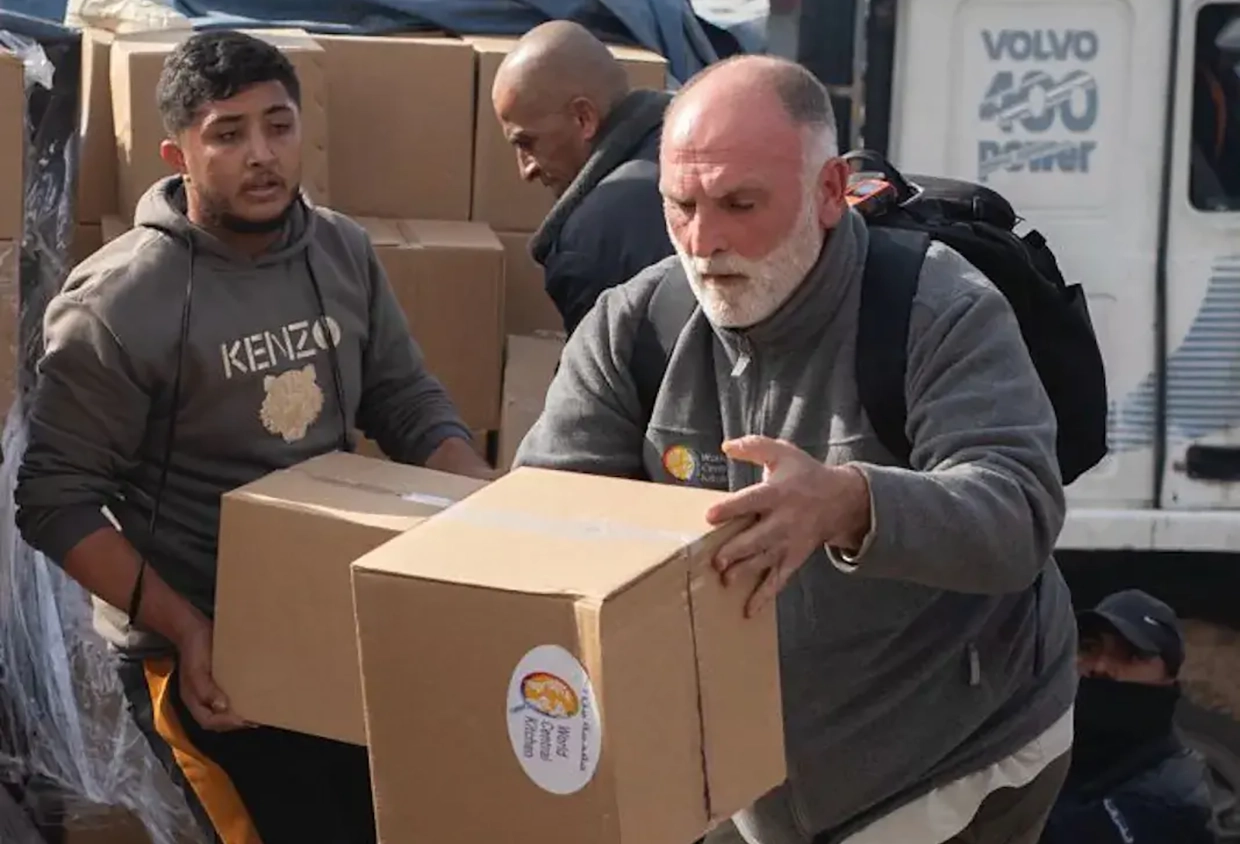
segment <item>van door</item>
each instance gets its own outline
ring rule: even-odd
[[[1166,442],[1162,505],[1170,509],[1240,508],[1240,2],[1208,2],[1191,0],[1182,4],[1176,83],[1175,133],[1169,203],[1167,261]]]
[[[1152,409],[1124,398],[1141,390],[1156,361],[1155,298],[1161,179],[1173,4],[1162,0],[905,0],[898,5],[892,121],[891,157],[898,166],[914,173],[939,173],[979,182],[1000,191],[1029,222],[1047,236],[1066,277],[1085,286],[1107,368],[1110,394],[1115,401],[1112,428],[1113,454],[1067,490],[1073,506],[1138,508],[1155,504],[1155,419]]]

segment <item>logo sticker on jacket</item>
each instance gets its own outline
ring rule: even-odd
[[[281,436],[288,444],[304,439],[309,428],[318,418],[324,406],[324,394],[317,380],[317,373],[314,364],[309,364],[302,368],[287,371],[277,376],[264,376],[263,383],[265,395],[259,414],[263,425],[272,434]]]
[[[661,461],[664,469],[671,478],[684,484],[709,488],[724,489],[728,488],[727,463],[723,454],[702,452],[681,444],[674,444],[664,450]]]

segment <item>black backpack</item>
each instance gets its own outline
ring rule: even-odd
[[[1043,235],[1033,230],[1020,237],[1012,231],[1020,220],[1010,204],[999,193],[979,185],[939,177],[913,176],[908,180],[878,154],[864,151],[847,154],[844,159],[874,165],[878,174],[895,188],[895,201],[866,215],[871,237],[863,277],[857,341],[856,376],[860,400],[881,443],[906,465],[911,449],[905,432],[906,410],[904,391],[909,320],[921,267],[931,239],[953,248],[996,285],[1011,304],[1034,365],[1054,407],[1058,423],[1057,454],[1064,485],[1098,463],[1106,453],[1107,394],[1104,367],[1081,286],[1066,283]],[[636,337],[630,368],[648,421],[674,344],[697,304],[683,273],[672,273],[656,288]]]

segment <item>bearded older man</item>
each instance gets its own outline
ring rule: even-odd
[[[911,458],[902,466],[879,442],[857,396],[854,356],[861,279],[870,239],[865,221],[845,202],[848,168],[838,155],[833,116],[824,87],[796,64],[768,57],[744,57],[710,67],[679,92],[664,121],[660,178],[667,226],[678,254],[604,294],[568,343],[542,415],[519,449],[517,464],[706,486],[734,493],[705,514],[712,523],[755,514],[755,524],[719,550],[715,564],[728,584],[742,571],[766,573],[747,610],[761,613],[776,596],[789,779],[734,820],[752,844],[1036,842],[1066,772],[1071,742],[1075,638],[1069,595],[1050,554],[1065,514],[1055,450],[1056,419],[1005,297],[958,254],[936,242],[925,255],[909,329],[906,392]],[[630,365],[656,289],[687,284],[699,304],[677,338],[649,415]],[[662,455],[692,453],[692,472]]]

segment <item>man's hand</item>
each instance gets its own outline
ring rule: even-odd
[[[212,624],[200,616],[193,620],[177,638],[179,686],[183,701],[197,722],[205,729],[215,731],[230,731],[252,726],[232,712],[227,698],[215,683],[212,674]]]
[[[860,471],[849,466],[828,467],[789,442],[758,436],[749,436],[723,443],[723,451],[729,458],[759,465],[764,467],[763,482],[733,494],[707,511],[706,518],[711,524],[721,524],[739,517],[757,515],[756,523],[726,543],[716,555],[715,566],[728,586],[743,574],[764,577],[746,605],[746,614],[752,616],[776,596],[814,551],[826,544],[856,551],[869,528],[870,521],[868,484]]]
[[[488,481],[494,480],[501,474],[485,462],[475,451],[471,443],[459,437],[450,437],[442,442],[426,460],[425,467],[431,469],[475,478]]]

